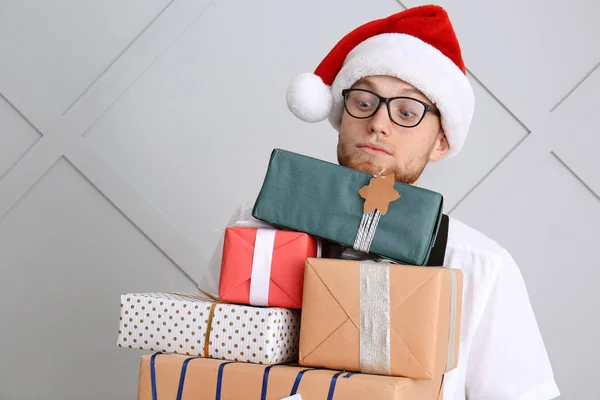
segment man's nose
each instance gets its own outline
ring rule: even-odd
[[[377,111],[370,119],[368,127],[369,129],[369,133],[378,134],[382,134],[388,136],[391,132],[391,123],[388,112],[387,105],[388,104],[382,103]]]

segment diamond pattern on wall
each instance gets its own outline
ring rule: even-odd
[[[39,99],[54,113],[62,114],[103,72],[137,36],[171,2],[167,0],[130,0],[125,2],[114,0],[86,3],[75,0],[60,0],[49,2],[30,0],[22,0],[14,2],[3,2],[0,14],[0,59],[2,63],[9,64],[13,71],[12,79],[18,81],[20,88],[31,96]]]
[[[0,119],[2,126],[0,130],[0,179],[10,170],[27,151],[32,146],[39,140],[40,134],[2,97],[0,97]]]
[[[10,368],[4,368],[0,378],[2,398],[79,398],[84,399],[135,398],[138,365],[128,362],[126,355],[117,346],[120,295],[129,291],[194,291],[194,286],[160,250],[155,246],[67,161],[62,157],[48,172],[0,222],[0,263],[3,267],[3,277],[0,281],[0,301],[3,319],[0,346],[5,362],[10,362]],[[24,376],[39,383],[29,385],[14,385]],[[128,354],[131,360],[141,356],[141,351]]]
[[[424,187],[440,192],[444,195],[444,211],[449,213],[498,165],[528,134],[528,130],[480,83],[474,77],[470,76],[476,98],[476,110],[467,141],[460,155],[451,159],[431,164],[427,167],[419,184]]]

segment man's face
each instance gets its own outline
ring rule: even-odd
[[[387,173],[394,172],[396,180],[408,184],[416,184],[428,162],[440,160],[448,149],[448,143],[441,127],[440,118],[433,113],[427,112],[418,126],[410,128],[400,126],[391,121],[385,103],[372,117],[365,119],[354,118],[344,109],[338,141],[337,154],[339,164],[356,170],[375,175],[385,168]],[[371,76],[360,80],[352,87],[356,89],[365,89],[384,97],[392,97],[405,96],[420,100],[432,106],[428,99],[411,85],[395,77],[383,76]]]

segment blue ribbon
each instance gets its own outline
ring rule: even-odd
[[[223,370],[224,368],[227,364],[231,364],[233,362],[225,362],[220,365],[218,369],[217,385],[216,392],[216,400],[220,400],[222,387],[223,374]]]
[[[268,378],[270,370],[274,365],[269,365],[271,366],[266,367],[264,371],[262,386],[261,396],[261,400],[266,400],[267,391],[268,385]]]
[[[156,370],[155,361],[157,356],[164,353],[159,352],[151,355],[150,368],[152,392],[152,400],[157,400],[157,391]],[[182,398],[187,370],[189,362],[200,357],[194,357],[184,360],[181,372],[176,400],[181,400]],[[216,400],[220,400],[221,396],[223,380],[223,371],[225,366],[234,362],[225,362],[219,365],[218,371],[216,391]],[[271,368],[276,365],[270,365],[264,369],[261,396],[261,400],[266,400],[268,385],[268,379]],[[303,376],[307,372],[316,368],[310,368],[299,371],[296,377],[290,396],[296,394]],[[327,400],[333,400],[338,377],[345,373],[342,371],[333,375],[330,385]],[[341,378],[345,379],[349,378],[355,373],[347,373]]]
[[[297,375],[292,389],[290,393],[290,396],[292,396],[296,394],[300,384],[303,374],[310,370],[314,370],[314,368],[310,368],[310,369],[301,370]]]
[[[318,369],[319,368],[311,368],[309,369],[301,370],[297,375],[292,389],[290,393],[290,397],[296,394],[303,376],[307,371]],[[333,398],[335,391],[337,380],[340,375],[344,373],[343,370],[342,372],[338,372],[333,376],[331,381],[329,390],[327,400],[333,400]],[[342,378],[345,379],[349,378],[355,374],[350,372],[345,374]]]
[[[152,400],[157,400],[156,376],[155,365],[155,360],[158,355],[162,354],[163,353],[159,352],[154,354],[151,357],[150,364],[151,382],[152,396]]]
[[[182,367],[177,395],[176,400],[181,400],[182,398],[184,386],[188,363],[192,360],[195,359],[200,358],[202,357],[193,357],[185,360],[184,361]]]
[[[332,381],[331,381],[328,395],[327,400],[332,400],[333,398],[336,385],[339,375],[343,374],[343,372],[338,372],[332,377]]]

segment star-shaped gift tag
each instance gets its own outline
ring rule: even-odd
[[[379,175],[372,178],[371,179],[368,185],[362,187],[359,191],[360,196],[365,199],[364,208],[365,213],[378,210],[381,215],[385,215],[388,211],[389,203],[400,198],[400,194],[394,189],[395,180],[393,175],[387,175],[385,176]]]

